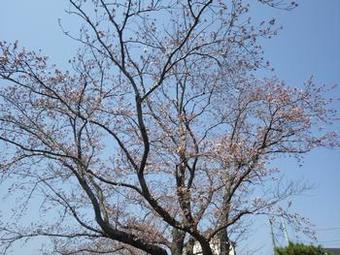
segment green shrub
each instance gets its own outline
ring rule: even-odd
[[[323,255],[328,254],[326,255],[331,255],[330,253],[326,253],[324,249],[320,246],[317,247],[312,245],[307,245],[296,243],[298,244],[292,243],[288,243],[290,244],[286,247],[275,248],[276,253],[274,254],[279,255]]]

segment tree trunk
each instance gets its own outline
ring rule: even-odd
[[[172,255],[183,255],[183,251],[184,243],[185,233],[182,231],[177,229],[173,229],[172,234],[172,242],[171,249]]]
[[[186,244],[185,248],[186,254],[184,255],[194,255],[193,250],[195,242],[196,241],[192,238],[190,238],[188,242]]]
[[[218,235],[219,244],[219,250],[220,254],[218,255],[229,255],[229,246],[227,234],[227,232],[224,228],[224,230],[220,231]]]
[[[220,248],[219,250],[220,254],[218,255],[229,255],[231,250],[232,249],[230,239],[229,241],[228,232],[226,228],[225,230],[223,230],[218,234],[218,238],[220,243]]]
[[[201,239],[203,240],[199,240],[200,246],[201,244],[202,254],[205,255],[214,255],[210,246],[209,242],[206,241],[206,239]]]

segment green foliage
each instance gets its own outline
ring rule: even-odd
[[[320,246],[317,247],[312,245],[307,245],[296,243],[298,244],[292,243],[288,243],[290,244],[286,247],[284,247],[276,248],[276,255],[323,255],[327,254],[328,255],[332,255],[330,254],[325,252],[325,250]]]

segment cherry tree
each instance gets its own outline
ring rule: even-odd
[[[279,29],[273,19],[259,23],[253,22],[248,13],[252,6],[242,0],[223,1],[145,0],[110,1],[102,0],[69,0],[68,14],[78,17],[82,24],[79,34],[73,34],[62,24],[65,35],[79,42],[81,46],[66,68],[57,68],[40,52],[29,51],[16,43],[0,42],[0,140],[5,152],[1,156],[2,181],[10,180],[15,184],[10,193],[18,194],[19,190],[25,190],[17,209],[26,210],[33,193],[42,196],[41,219],[26,226],[20,222],[1,222],[0,243],[4,255],[15,242],[42,236],[50,237],[53,242],[55,254],[130,254],[174,255],[192,254],[194,243],[199,244],[204,255],[213,255],[210,242],[218,240],[221,255],[228,254],[231,241],[243,233],[245,221],[258,215],[286,216],[292,221],[297,220],[296,216],[285,213],[279,205],[282,201],[306,189],[304,185],[282,184],[278,170],[268,164],[281,155],[300,156],[317,147],[337,145],[337,135],[317,127],[328,125],[334,116],[330,101],[325,96],[327,88],[316,86],[311,79],[301,88],[294,88],[275,78],[256,78],[256,70],[268,67],[263,58],[259,40],[275,35]],[[296,7],[295,3],[271,0],[259,0],[257,4],[288,10]]]

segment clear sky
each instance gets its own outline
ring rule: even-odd
[[[284,28],[280,35],[264,43],[266,57],[272,64],[278,77],[285,80],[290,84],[298,86],[313,75],[318,82],[328,84],[340,84],[340,0],[300,0],[298,8],[291,12],[279,11],[267,8],[258,11],[258,15],[273,16]],[[283,168],[288,176],[294,178],[303,178],[315,184],[315,188],[306,195],[297,198],[292,207],[309,218],[316,226],[319,243],[326,247],[340,247],[340,149],[327,150],[323,149],[310,154],[304,159],[304,164],[301,168],[294,162],[281,160],[278,164]],[[63,36],[58,25],[58,18],[62,18],[67,26],[74,22],[68,19],[63,10],[67,7],[66,0],[36,0],[32,1],[14,0],[1,0],[0,13],[0,40],[14,41],[19,40],[20,44],[31,49],[42,49],[45,54],[50,56],[53,62],[61,64],[71,56],[75,46],[73,42]],[[249,239],[254,247],[264,247],[255,254],[270,254],[271,244],[268,226],[264,225],[259,233],[263,236]],[[34,247],[26,247],[24,254],[37,254]],[[13,251],[13,255],[22,255],[23,250],[19,248]],[[334,92],[334,96],[340,96],[340,88]],[[294,241],[294,233],[289,233]],[[340,129],[338,124],[335,128]]]

